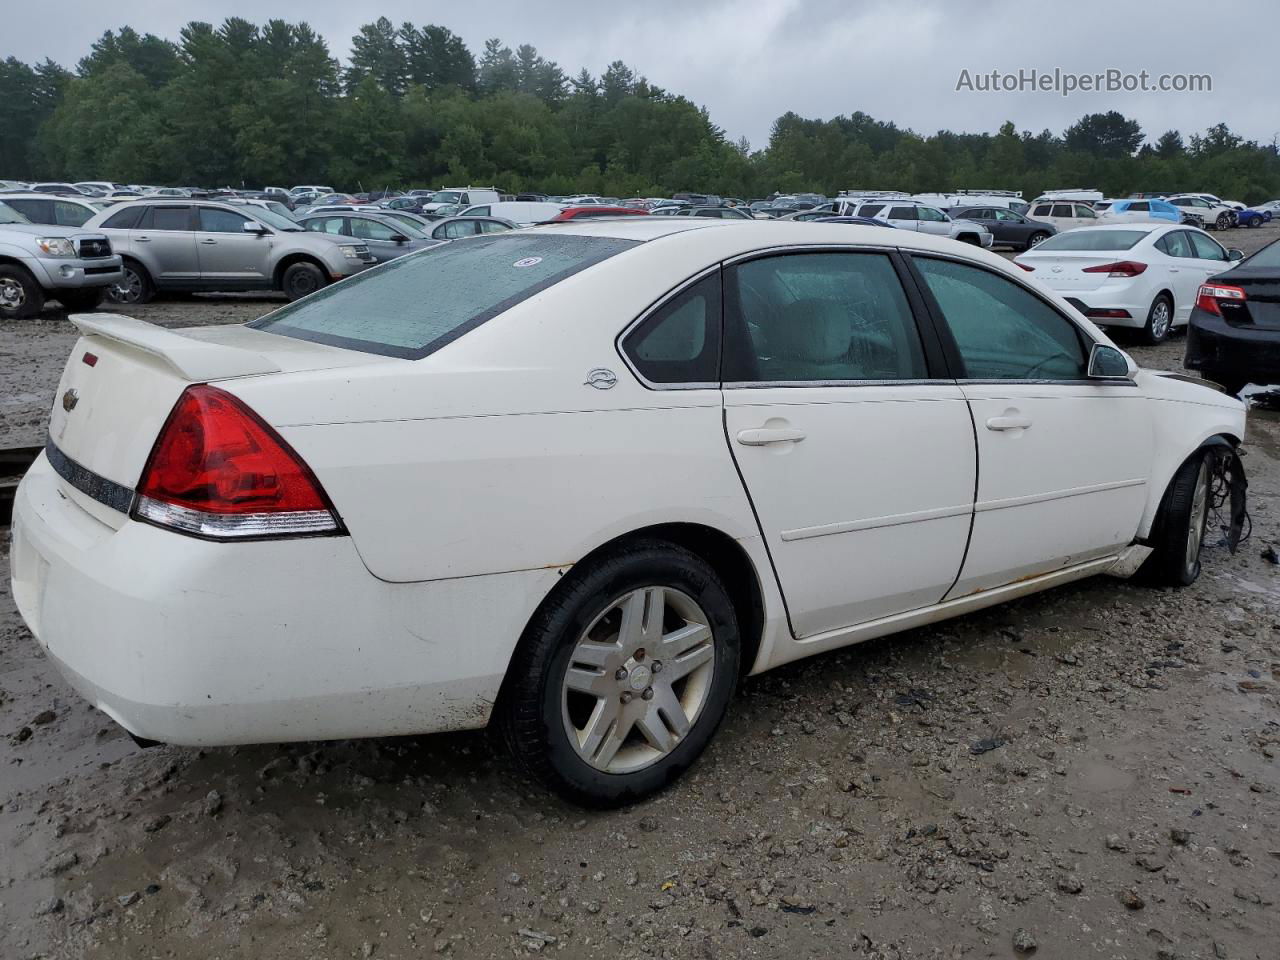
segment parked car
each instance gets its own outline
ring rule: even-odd
[[[441,241],[458,239],[485,234],[502,233],[519,228],[520,225],[512,221],[491,217],[452,217],[432,222],[427,229],[431,238]]]
[[[330,186],[318,185],[299,185],[291,188],[289,192],[296,198],[302,194],[315,194],[321,196],[327,196],[335,193],[334,188]]]
[[[298,223],[306,230],[365,245],[379,264],[434,245],[438,242],[416,227],[371,213],[331,213],[311,214],[298,218]]]
[[[31,223],[52,224],[67,226],[81,226],[107,206],[100,201],[94,202],[87,197],[67,197],[38,193],[0,195],[0,203],[21,214]]]
[[[570,206],[561,210],[547,222],[562,222],[585,219],[627,216],[647,216],[649,211],[632,207],[600,205],[589,205],[585,206]]]
[[[31,184],[29,188],[30,192],[76,197],[89,195],[84,191],[70,183],[60,182],[42,182]]]
[[[1247,208],[1237,213],[1237,221],[1240,226],[1246,226],[1252,228],[1258,228],[1272,219],[1272,214],[1268,211],[1255,208]]]
[[[0,320],[22,319],[38,316],[48,299],[56,299],[69,311],[87,311],[97,307],[108,285],[120,281],[121,260],[112,249],[109,241],[102,233],[77,227],[34,224],[12,209],[0,203]]]
[[[1055,201],[1037,201],[1032,204],[1029,217],[1043,223],[1051,224],[1059,232],[1097,224],[1097,215],[1088,203],[1057,200]]]
[[[942,236],[978,246],[989,247],[993,245],[993,235],[982,225],[973,221],[954,219],[937,208],[911,201],[897,199],[860,204],[855,215],[884,220],[899,229]]]
[[[1057,233],[1057,228],[1051,224],[1030,219],[1006,207],[998,206],[994,207],[985,206],[981,207],[955,207],[948,213],[952,218],[970,221],[979,224],[992,234],[994,244],[1008,245],[1023,250],[1032,248]]]
[[[157,188],[153,188],[144,195],[147,197],[181,199],[190,199],[193,195],[193,191],[187,188],[175,187],[161,187]]]
[[[1280,382],[1280,271],[1280,241],[1274,241],[1225,272],[1211,276],[1201,285],[1190,317],[1184,361],[1184,366],[1219,384],[1230,393],[1237,394],[1249,383],[1272,384]]]
[[[1154,198],[1142,199],[1126,199],[1112,201],[1106,205],[1105,209],[1099,209],[1100,205],[1095,205],[1094,209],[1099,226],[1109,223],[1164,223],[1179,224],[1183,222],[1184,212],[1178,207],[1166,201]]]
[[[820,218],[815,222],[828,223],[837,223],[858,225],[865,226],[873,226],[885,228],[894,229],[893,225],[886,221],[856,216],[830,216]]]
[[[1238,250],[1229,251],[1200,229],[1174,225],[1116,224],[1074,230],[1046,240],[1030,251],[1018,255],[1013,262],[1050,289],[1062,295],[1086,316],[1108,326],[1138,328],[1148,343],[1160,343],[1175,329],[1187,323],[1200,285],[1210,276],[1220,272],[1244,255]]]
[[[675,211],[675,215],[681,217],[690,217],[732,220],[752,220],[756,219],[750,214],[737,208],[718,206],[684,206]]]
[[[123,260],[123,277],[109,291],[110,298],[119,303],[146,303],[159,291],[189,292],[275,289],[294,300],[360,271],[376,261],[362,242],[313,235],[291,220],[256,206],[215,201],[176,201],[145,199],[116,205],[98,214],[84,226],[106,234]]]
[[[1236,451],[1246,424],[1241,402],[1188,379],[1140,370],[1091,323],[998,257],[919,233],[897,235],[889,252],[881,228],[635,219],[543,227],[437,246],[241,326],[174,331],[120,316],[81,317],[73,358],[91,352],[97,364],[67,363],[56,396],[79,394],[79,406],[53,405],[47,446],[16,490],[11,563],[15,604],[40,647],[73,687],[137,737],[195,746],[405,734],[495,725],[521,765],[572,800],[596,805],[628,803],[665,787],[694,763],[726,715],[741,676],[855,642],[927,624],[1097,574],[1129,575],[1142,565],[1154,582],[1183,586],[1198,578],[1212,484],[1244,481]]]
[[[443,208],[456,206],[461,209],[483,204],[491,204],[501,202],[501,195],[494,188],[454,187],[435,192],[421,208],[424,213],[439,213]]]
[[[102,197],[122,188],[122,184],[106,181],[84,181],[73,184],[77,189],[89,195]]]
[[[495,201],[469,206],[460,211],[456,216],[494,217],[515,222],[523,226],[550,221],[556,218],[564,209],[561,204],[542,201]]]
[[[1236,213],[1232,208],[1220,203],[1214,203],[1201,196],[1189,195],[1170,197],[1168,202],[1196,216],[1207,229],[1226,230],[1233,225]]]

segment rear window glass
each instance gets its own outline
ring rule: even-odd
[[[1274,241],[1256,253],[1244,263],[1250,267],[1273,268],[1280,268],[1280,241]]]
[[[636,241],[599,237],[511,234],[476,237],[433,247],[414,255],[398,258],[265,316],[248,325],[271,333],[367,352],[410,359],[421,359],[517,304],[568,277],[634,246]]]
[[[1045,239],[1036,249],[1038,251],[1117,251],[1130,249],[1148,235],[1150,231],[1134,230],[1099,230],[1077,229]]]

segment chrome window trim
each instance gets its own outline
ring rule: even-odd
[[[723,390],[740,389],[791,388],[811,388],[834,387],[845,388],[868,387],[929,386],[954,386],[956,381],[949,379],[940,378],[936,379],[859,380],[823,380],[801,381],[743,381],[725,382],[721,385]]]

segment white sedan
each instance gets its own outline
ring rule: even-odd
[[[1093,324],[998,256],[948,239],[865,226],[632,218],[560,225],[454,241],[383,265],[247,324],[173,331],[117,315],[85,315],[53,407],[46,450],[20,484],[14,509],[13,596],[31,631],[73,687],[138,738],[202,745],[404,734],[498,725],[521,763],[565,796],[594,805],[626,802],[663,787],[694,762],[723,718],[741,675],[1098,574],[1145,573],[1161,584],[1195,580],[1215,479],[1243,493],[1236,449],[1246,430],[1243,404],[1200,381],[1139,370]]]
[[[1043,285],[1065,297],[1076,308],[1102,325],[1138,328],[1148,343],[1160,343],[1176,328],[1187,324],[1201,284],[1208,278],[1229,269],[1245,255],[1237,249],[1228,250],[1202,230],[1190,226],[1125,223],[1078,229],[1052,237],[1013,260]]]

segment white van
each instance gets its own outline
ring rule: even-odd
[[[467,208],[457,215],[464,217],[496,217],[512,221],[522,226],[526,226],[551,220],[563,210],[564,206],[557,203],[537,201],[502,201],[498,202],[487,202]]]
[[[430,201],[422,205],[423,213],[431,213],[444,206],[459,205],[464,208],[474,205],[496,203],[500,200],[500,194],[492,187],[477,188],[469,187],[448,187],[436,192],[431,196]]]

